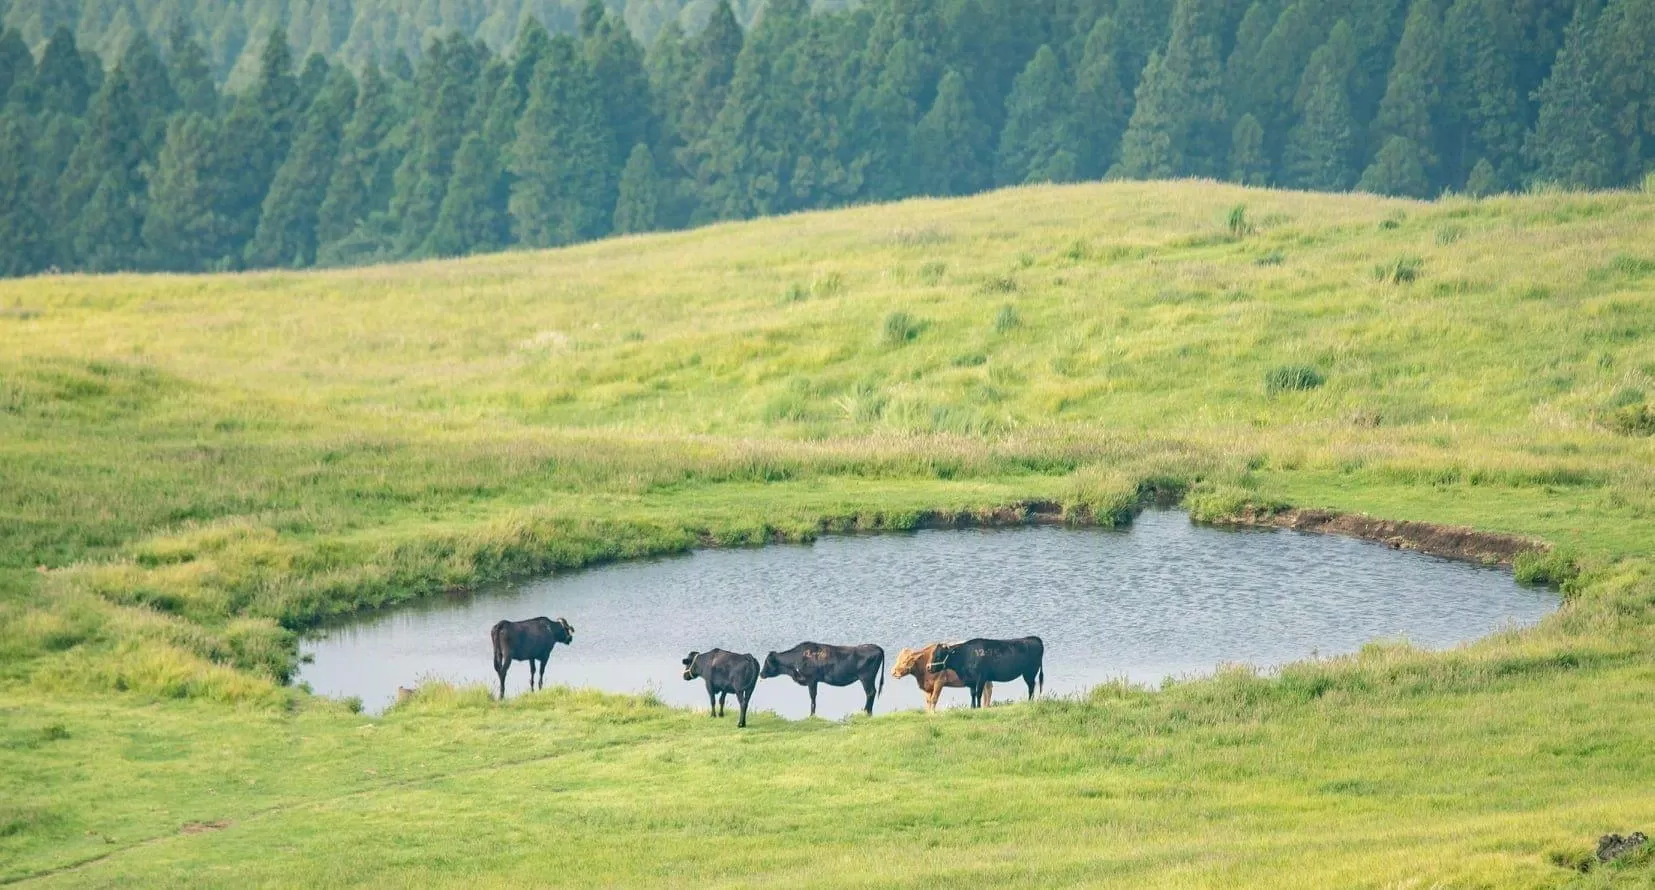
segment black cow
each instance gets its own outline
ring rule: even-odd
[[[808,687],[811,705],[810,714],[814,716],[816,709],[818,683],[841,687],[860,681],[866,693],[865,709],[871,716],[877,691],[882,691],[884,655],[882,648],[872,644],[842,646],[805,642],[783,652],[769,651],[760,673],[761,678],[771,678],[787,674],[799,684]]]
[[[745,727],[748,708],[758,680],[759,666],[757,659],[751,654],[728,652],[720,648],[704,652],[693,651],[681,662],[684,666],[683,677],[686,681],[703,678],[709,697],[711,716],[723,716],[726,698],[729,693],[737,694],[739,708],[738,727]]]
[[[500,698],[505,699],[505,680],[512,661],[523,660],[530,662],[531,692],[535,687],[536,662],[539,666],[540,688],[544,687],[544,672],[552,650],[557,643],[572,644],[573,628],[566,619],[560,618],[555,621],[544,616],[524,621],[500,621],[491,630],[494,666],[500,681]]]
[[[933,668],[937,670],[953,670],[971,692],[971,707],[980,708],[984,685],[1009,681],[1020,678],[1026,682],[1030,700],[1035,696],[1037,680],[1043,692],[1043,643],[1038,637],[1030,636],[1013,640],[976,639],[940,647]]]

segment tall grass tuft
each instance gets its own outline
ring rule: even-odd
[[[1568,594],[1577,592],[1581,571],[1578,560],[1573,552],[1563,547],[1543,551],[1531,550],[1517,554],[1513,562],[1513,572],[1515,579],[1521,583],[1552,586]]]
[[[993,323],[994,331],[999,334],[1004,334],[1020,326],[1021,322],[1020,315],[1012,305],[1006,303],[997,313]]]
[[[1375,265],[1373,272],[1375,279],[1381,283],[1398,284],[1408,284],[1417,280],[1423,268],[1423,260],[1417,256],[1405,255],[1389,263]]]
[[[1226,227],[1229,234],[1232,238],[1239,239],[1244,238],[1254,233],[1255,227],[1248,218],[1246,205],[1240,204],[1231,208],[1227,216]]]
[[[924,328],[924,323],[903,311],[895,311],[887,315],[881,327],[880,340],[887,346],[902,346],[916,339]]]
[[[1283,392],[1312,390],[1325,384],[1325,377],[1318,369],[1307,365],[1288,365],[1271,369],[1265,376],[1265,389],[1268,394],[1274,395]]]
[[[817,276],[811,288],[815,296],[826,298],[842,295],[846,290],[846,283],[843,274],[837,271],[831,271]]]
[[[1092,523],[1106,527],[1120,527],[1129,525],[1139,506],[1139,486],[1129,477],[1118,469],[1102,466],[1088,466],[1077,471],[1066,478],[1061,498],[1065,516],[1073,520]]]

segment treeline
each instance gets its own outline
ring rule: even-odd
[[[814,16],[804,0],[770,0],[749,33],[724,1],[693,36],[669,22],[646,54],[619,16],[590,0],[570,36],[529,23],[505,56],[458,34],[431,42],[414,71],[367,66],[359,76],[314,54],[298,70],[283,32],[270,35],[251,84],[231,97],[218,94],[199,40],[175,28],[164,53],[137,34],[107,75],[60,29],[35,60],[14,31],[0,38],[0,271],[231,268],[330,265],[567,244],[602,236],[908,196],[963,194],[998,185],[1118,177],[1209,176],[1256,184],[1422,196],[1453,190],[1481,194],[1545,183],[1594,188],[1634,183],[1655,167],[1655,0],[1180,0],[1171,9],[1153,0],[888,0]]]
[[[521,26],[532,19],[557,34],[575,31],[583,0],[209,0],[0,0],[0,28],[14,29],[31,48],[43,47],[57,28],[68,28],[80,46],[107,58],[116,58],[139,33],[163,44],[178,21],[186,21],[202,41],[210,71],[219,82],[242,87],[256,75],[264,39],[273,29],[284,29],[298,58],[316,54],[359,70],[370,61],[389,68],[401,55],[416,61],[432,38],[458,32],[502,51],[514,44]],[[710,15],[717,0],[610,0],[610,9],[623,17],[641,42],[648,46],[669,21],[696,32]],[[762,0],[734,0],[737,17],[746,23]]]

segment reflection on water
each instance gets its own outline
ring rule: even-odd
[[[390,702],[397,687],[428,677],[493,684],[489,628],[501,618],[567,617],[576,629],[573,647],[556,647],[547,681],[627,693],[651,689],[672,704],[705,706],[703,687],[682,681],[680,660],[689,650],[719,648],[764,654],[803,641],[880,644],[891,660],[900,648],[938,640],[1039,635],[1046,641],[1046,693],[1073,693],[1114,678],[1151,682],[1238,662],[1262,666],[1349,652],[1375,639],[1403,639],[1425,647],[1447,647],[1509,625],[1533,624],[1557,605],[1554,593],[1519,586],[1506,573],[1343,538],[1278,531],[1225,531],[1193,525],[1178,511],[1147,511],[1126,532],[1041,527],[826,538],[810,545],[700,551],[681,557],[603,566],[464,600],[433,600],[327,630],[301,647],[315,660],[298,677],[326,696],[359,696],[375,712]],[[801,718],[808,710],[806,691],[785,678],[760,681],[753,708]],[[888,678],[875,712],[923,705],[914,681]],[[822,688],[819,715],[838,718],[861,707],[860,688]],[[527,664],[516,663],[507,679],[508,696],[527,689]],[[965,704],[964,690],[949,690],[944,705]],[[996,698],[1013,699],[1010,685]]]

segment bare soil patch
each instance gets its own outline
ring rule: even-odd
[[[1365,515],[1313,509],[1292,509],[1271,512],[1248,509],[1214,524],[1222,525],[1283,528],[1312,533],[1342,535],[1385,544],[1395,549],[1411,550],[1438,556],[1492,565],[1510,566],[1517,554],[1527,551],[1543,551],[1549,548],[1544,542],[1512,534],[1483,531],[1465,527],[1420,522],[1378,519]]]

